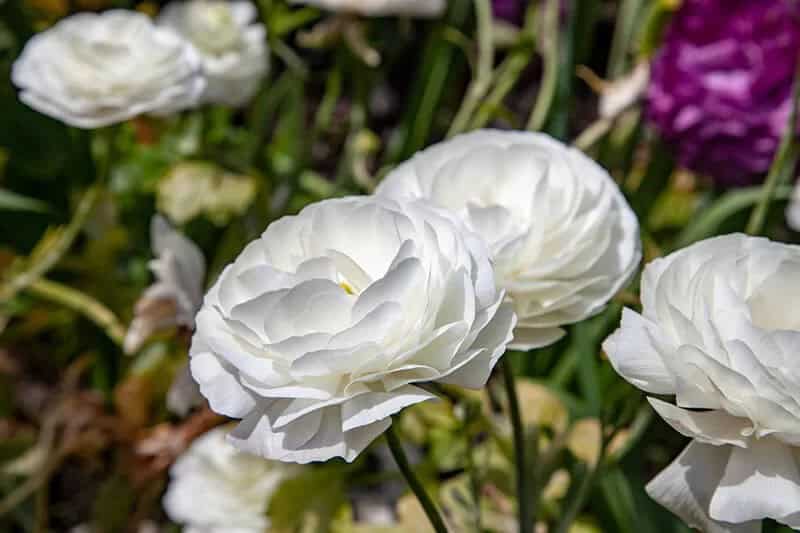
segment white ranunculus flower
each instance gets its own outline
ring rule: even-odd
[[[480,389],[510,340],[515,318],[512,308],[503,303],[504,294],[495,288],[488,252],[482,242],[446,212],[422,202],[401,204],[374,196],[327,200],[307,207],[298,215],[277,220],[225,270],[207,294],[197,318],[197,328],[190,352],[192,374],[215,412],[243,420],[229,437],[239,448],[273,459],[303,463],[341,456],[350,462],[391,424],[391,415],[406,407],[435,397],[417,383],[438,382]]]
[[[146,15],[132,11],[112,10],[101,14],[79,13],[64,19],[51,28],[32,37],[13,66],[12,80],[20,90],[20,99],[34,109],[76,127],[97,128],[120,122],[144,113],[169,113],[194,105],[205,86],[199,56],[185,40],[169,29],[156,27]]]
[[[423,17],[436,17],[442,14],[446,7],[446,0],[290,0],[291,3],[312,5],[323,9],[340,12],[351,13],[366,16],[400,16]]]
[[[606,171],[583,154],[543,134],[489,130],[482,130],[460,136],[422,151],[390,173],[375,194],[401,199],[424,198],[453,211],[488,242],[494,262],[497,284],[508,292],[519,319],[512,346],[521,350],[549,345],[564,335],[562,326],[580,321],[600,311],[634,274],[641,257],[638,221],[619,189]]]
[[[694,439],[679,457],[647,486],[648,494],[692,525],[709,533],[727,532],[748,533],[761,531],[760,519],[769,518],[800,529],[800,312],[800,248],[737,234],[706,240],[651,263],[644,270],[641,290],[643,314],[625,309],[620,328],[603,344],[615,369],[627,380],[647,393],[675,396],[675,404],[651,398],[652,407],[676,430]]]
[[[134,312],[134,318],[128,330],[124,343],[126,353],[133,353],[139,350],[146,340],[155,332],[175,326],[182,326],[192,330],[194,323],[194,318],[202,303],[205,274],[205,260],[201,251],[196,244],[176,230],[161,215],[155,215],[151,222],[151,245],[155,256],[149,265],[155,277],[155,282],[143,292],[136,304]]]
[[[238,106],[244,105],[253,98],[268,68],[269,57],[264,24],[257,23],[258,15],[256,7],[247,0],[226,1],[222,0],[177,0],[167,5],[158,17],[158,24],[174,29],[193,44],[201,57],[207,86],[202,99],[207,102]]]
[[[266,515],[270,498],[284,480],[297,474],[297,467],[270,461],[238,451],[226,439],[227,429],[217,427],[196,439],[185,453],[179,457],[170,470],[171,479],[163,500],[165,511],[171,520],[184,525],[183,533],[263,533],[269,529],[269,521]]]

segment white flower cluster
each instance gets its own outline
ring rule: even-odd
[[[142,13],[118,9],[100,13],[80,13],[66,18],[31,39],[13,66],[12,81],[19,89],[20,100],[38,111],[77,128],[93,129],[115,124],[143,114],[165,115],[208,103],[239,107],[253,98],[269,67],[269,55],[265,26],[258,21],[257,8],[248,0],[175,0],[164,8],[155,22]],[[306,3],[328,9],[370,16],[400,15],[427,17],[439,16],[445,9],[445,0],[301,0]]]
[[[72,126],[89,129],[107,126],[144,114],[169,114],[205,103],[217,103],[236,106],[246,103],[254,94],[268,67],[268,53],[265,27],[256,21],[256,11],[253,5],[244,1],[191,0],[168,5],[156,24],[143,13],[124,10],[111,10],[100,14],[80,13],[64,19],[51,28],[34,36],[27,44],[13,67],[12,80],[20,90],[20,99],[32,108]]]
[[[222,273],[205,298],[190,352],[192,373],[214,411],[242,420],[229,437],[237,447],[268,458],[302,463],[340,456],[351,461],[391,424],[391,416],[407,406],[435,398],[424,383],[442,383],[481,389],[514,335],[519,337],[515,346],[540,346],[556,341],[563,326],[597,312],[630,277],[640,259],[637,221],[610,176],[586,158],[556,141],[537,134],[480,131],[434,147],[399,168],[376,196],[328,200],[309,206],[298,215],[277,220]],[[519,313],[524,327],[513,330]]]
[[[675,397],[673,403],[650,397],[653,408],[676,430],[693,439],[684,452],[646,487],[649,494],[692,526],[710,533],[747,533],[761,531],[761,519],[770,518],[796,529],[800,527],[800,318],[800,247],[739,235],[730,235],[704,241],[649,264],[644,271],[641,289],[643,314],[625,310],[620,329],[603,344],[615,368],[625,379],[648,393]]]

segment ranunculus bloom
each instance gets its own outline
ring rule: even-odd
[[[305,208],[299,215],[276,221],[227,268],[207,294],[197,318],[197,328],[190,352],[192,374],[215,412],[243,420],[229,436],[239,448],[270,458],[303,463],[341,456],[350,462],[391,424],[391,416],[403,408],[435,397],[415,383],[439,382],[481,389],[509,341],[515,318],[512,308],[503,303],[504,294],[495,288],[487,247],[448,213],[421,202],[402,204],[383,198],[357,197],[323,201]]]
[[[191,329],[194,325],[194,317],[202,302],[205,273],[205,260],[201,251],[192,241],[177,231],[160,215],[155,215],[151,222],[151,243],[155,257],[149,265],[155,277],[155,282],[146,289],[136,304],[134,318],[128,330],[124,343],[126,353],[136,352],[152,334],[160,330],[176,326],[181,326]]]
[[[734,185],[750,182],[768,169],[788,120],[791,103],[791,88],[800,47],[800,4],[792,0],[684,0],[674,18],[652,66],[652,79],[647,98],[647,113],[666,141],[674,146],[680,163],[693,170],[711,175],[721,184]]]
[[[367,16],[401,16],[424,17],[435,17],[441,15],[447,6],[445,0],[290,0],[292,4],[306,4],[333,11],[357,14]]]
[[[216,428],[196,439],[185,453],[179,457],[170,470],[171,479],[163,500],[164,509],[171,520],[184,525],[183,533],[262,533],[268,530],[270,524],[266,514],[270,499],[282,481],[297,474],[297,467],[270,461],[238,451],[226,439],[227,429]]]
[[[652,406],[674,429],[693,439],[684,452],[646,487],[649,494],[692,526],[710,533],[725,532],[749,533],[761,531],[759,520],[769,518],[800,529],[800,325],[800,248],[737,234],[706,240],[650,263],[644,270],[641,291],[643,313],[624,310],[621,327],[603,345],[615,369],[627,380],[647,393],[674,396],[674,404],[651,397]]]
[[[457,137],[421,152],[392,172],[378,188],[377,194],[399,199],[424,198],[456,213],[488,243],[494,261],[497,284],[508,292],[519,319],[513,346],[520,349],[539,347],[555,342],[565,333],[561,326],[580,321],[600,311],[615,293],[629,281],[641,260],[638,220],[609,174],[585,155],[543,134],[483,130]]]
[[[497,18],[516,23],[520,21],[522,14],[524,0],[492,0],[492,5],[493,15]]]
[[[204,73],[207,80],[207,87],[202,98],[206,102],[238,106],[248,103],[255,94],[267,70],[269,59],[265,27],[257,22],[258,14],[254,5],[248,1],[196,0],[177,1],[168,4],[160,14],[158,24],[174,29],[194,45],[202,59]]]
[[[132,11],[112,10],[101,14],[81,13],[66,18],[51,28],[32,37],[13,66],[12,80],[21,90],[19,97],[23,102],[40,112],[79,128],[96,128],[117,123],[144,113],[168,113],[194,105],[206,85],[201,73],[200,59],[194,49],[172,30],[156,27],[146,15]]]

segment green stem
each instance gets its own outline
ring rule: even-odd
[[[512,426],[515,457],[519,526],[519,533],[531,533],[535,515],[530,495],[524,429],[521,418],[513,370],[508,361],[504,360],[501,364]]]
[[[62,305],[83,315],[98,326],[119,346],[123,345],[125,334],[125,329],[114,314],[104,305],[87,294],[62,284],[44,279],[38,279],[27,288],[30,292],[40,297]]]
[[[590,149],[608,133],[613,125],[613,121],[611,118],[601,117],[585,128],[573,142],[574,146],[582,151],[586,152]]]
[[[745,231],[752,236],[761,233],[772,200],[778,187],[789,182],[800,155],[796,138],[798,110],[800,103],[800,61],[795,77],[792,108],[786,128],[777,153],[769,171],[763,190],[763,195],[751,215]]]
[[[493,89],[491,91],[479,108],[474,118],[469,127],[471,129],[477,129],[482,127],[491,120],[492,116],[501,104],[504,99],[514,86],[518,80],[520,75],[529,62],[531,53],[528,49],[520,48],[509,55],[498,68]]]
[[[527,124],[526,130],[538,131],[543,128],[547,119],[558,85],[559,57],[559,14],[560,4],[559,0],[548,0],[544,11],[544,28],[542,33],[544,58],[544,71],[538,95]]]
[[[399,468],[406,480],[409,486],[421,505],[436,533],[447,533],[447,529],[443,520],[436,506],[414,473],[407,458],[400,441],[395,431],[393,423],[388,429],[385,434],[391,452]]]
[[[475,110],[488,91],[492,80],[492,68],[494,61],[494,51],[491,4],[489,0],[475,0],[475,7],[477,23],[478,51],[478,57],[475,74],[461,107],[455,117],[447,134],[448,138],[463,132],[466,130]]]
[[[66,227],[48,231],[41,239],[31,256],[26,260],[26,264],[22,270],[14,272],[0,284],[0,302],[7,302],[20,291],[25,289],[45,274],[66,254],[86,222],[97,200],[99,193],[99,187],[95,185],[85,191],[70,222]],[[36,254],[39,250],[42,254]]]
[[[575,520],[589,495],[596,479],[599,470],[599,466],[588,466],[589,469],[584,476],[579,487],[571,500],[560,521],[554,533],[567,533]]]
[[[731,216],[739,211],[755,204],[764,197],[763,188],[766,186],[755,186],[757,187],[742,188],[730,191],[724,194],[711,205],[703,209],[699,215],[688,225],[682,231],[677,238],[672,249],[680,249],[700,240],[714,235],[720,225]],[[791,186],[785,185],[777,188],[771,195],[773,200],[786,200],[790,198],[793,191]]]

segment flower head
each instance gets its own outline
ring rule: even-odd
[[[746,183],[767,170],[787,125],[791,103],[792,82],[800,51],[800,4],[791,0],[684,0],[674,18],[652,67],[652,79],[647,98],[647,113],[666,141],[674,145],[680,163],[693,170],[711,175],[721,184],[734,185]]]
[[[521,18],[523,10],[523,4],[524,0],[492,0],[492,9],[494,17],[514,23],[518,23]]]
[[[208,85],[203,95],[203,101],[238,106],[246,104],[254,95],[267,71],[269,58],[266,37],[266,28],[257,21],[257,10],[252,3],[246,0],[227,1],[219,0],[176,0],[166,6],[159,16],[158,24],[175,30],[189,41],[196,49],[201,58]]]
[[[306,4],[333,11],[356,14],[366,16],[402,16],[425,17],[436,17],[442,14],[447,6],[445,0],[291,0],[292,3]]]
[[[168,113],[194,105],[206,85],[201,73],[200,59],[194,49],[171,30],[156,27],[146,15],[132,11],[112,10],[101,14],[81,13],[66,18],[51,28],[32,37],[13,66],[12,81],[21,90],[19,98],[34,109],[76,127],[96,128],[120,122],[144,113]]]
[[[647,486],[651,496],[692,525],[709,532],[757,531],[754,521],[769,517],[795,528],[800,527],[800,365],[800,316],[796,311],[800,302],[800,248],[742,235],[731,235],[703,241],[649,264],[644,270],[641,290],[643,313],[624,310],[621,327],[603,345],[615,369],[628,381],[648,393],[675,396],[675,404],[652,398],[649,402],[672,427],[694,440],[679,458]]]
[[[175,462],[170,471],[171,477],[163,502],[164,507],[171,520],[186,526],[184,531],[188,533],[262,533],[268,529],[269,523],[266,513],[270,499],[282,481],[297,474],[295,467],[239,452],[226,440],[227,428],[216,428],[196,439],[185,453]]]
[[[447,213],[421,202],[401,204],[384,198],[354,197],[324,201],[305,208],[300,214],[275,221],[226,268],[204,299],[190,353],[192,374],[215,412],[243,420],[229,436],[237,447],[268,458],[297,462],[322,461],[339,455],[350,462],[391,424],[391,415],[405,407],[434,397],[416,384],[427,382],[449,383],[472,388],[482,388],[509,341],[516,317],[495,284],[486,246]]]
[[[155,257],[150,263],[150,267],[156,279],[154,283],[146,289],[136,304],[134,318],[126,335],[124,346],[126,353],[135,353],[154,332],[171,327],[181,326],[191,329],[194,325],[194,317],[201,304],[206,265],[201,250],[189,239],[176,230],[160,215],[155,215],[151,222],[151,243]]]
[[[423,151],[393,171],[378,188],[377,194],[397,198],[424,198],[453,211],[488,243],[495,267],[496,282],[509,293],[519,320],[513,346],[524,349],[548,345],[564,335],[562,326],[582,320],[600,311],[615,293],[630,280],[640,260],[640,245],[637,219],[608,173],[580,152],[542,134],[485,130],[460,136]]]

